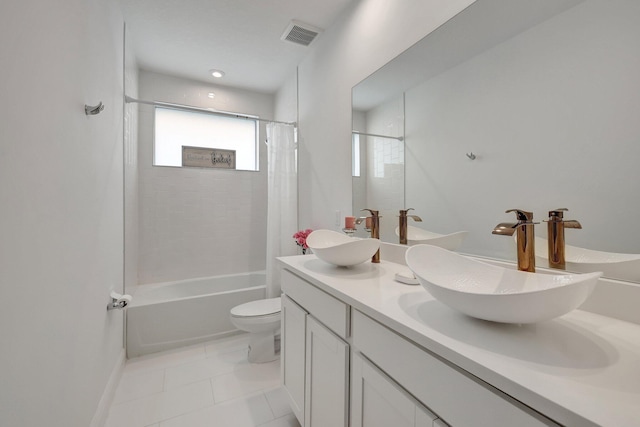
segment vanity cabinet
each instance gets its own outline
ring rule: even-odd
[[[281,379],[288,398],[291,409],[298,420],[303,423],[304,415],[305,377],[306,327],[307,313],[287,296],[282,295],[281,324]]]
[[[303,427],[348,427],[349,357],[349,346],[346,340],[348,332],[349,306],[320,290],[286,270],[282,274],[282,349],[281,353],[283,385],[287,394],[293,412]]]
[[[359,353],[353,353],[351,369],[352,374],[351,387],[351,427],[433,427],[437,417],[410,395],[390,378]],[[440,426],[447,426],[443,422]]]
[[[433,426],[509,426],[528,427],[559,426],[556,423],[534,411],[495,388],[478,380],[474,377],[401,336],[357,310],[353,310],[352,321],[352,346],[364,355],[391,379],[419,401],[429,407],[440,419],[434,422]],[[410,414],[410,410],[405,409],[404,414]]]
[[[306,369],[306,384],[305,391],[306,401],[304,427],[342,426],[347,427],[348,423],[349,357],[349,345],[339,338],[310,315],[307,322]]]

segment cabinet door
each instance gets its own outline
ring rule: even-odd
[[[306,388],[305,427],[346,427],[348,423],[348,395],[349,345],[309,315],[307,319],[307,343]]]
[[[281,332],[282,345],[281,354],[281,376],[283,385],[286,391],[291,408],[294,414],[300,423],[304,425],[305,391],[305,379],[306,325],[307,313],[287,296],[283,294],[281,314],[282,315]]]
[[[354,353],[352,359],[352,388],[351,427],[432,427],[433,423],[437,417],[430,412],[360,354]]]

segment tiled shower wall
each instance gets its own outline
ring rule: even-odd
[[[256,172],[188,168],[152,167],[153,133],[153,106],[139,105],[139,259],[138,282],[142,284],[261,270],[265,269],[267,186],[267,165],[264,123],[260,125],[260,171]],[[248,114],[271,119],[273,111],[273,95],[225,88],[145,71],[141,71],[139,81],[139,99],[159,101]],[[206,95],[214,91],[215,96],[212,100]]]
[[[380,221],[380,236],[383,241],[391,242],[398,241],[394,231],[398,223],[398,211],[405,208],[404,193],[404,142],[392,138],[366,137],[367,145],[367,171],[366,198],[369,206],[379,210],[384,219]],[[386,102],[366,113],[366,131],[373,134],[393,136],[404,136],[404,100],[401,96]]]

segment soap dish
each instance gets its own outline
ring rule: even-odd
[[[419,283],[417,279],[415,277],[412,272],[408,272],[406,273],[396,273],[395,276],[395,280],[401,283],[409,285],[418,285]]]

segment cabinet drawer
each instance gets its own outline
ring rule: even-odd
[[[448,364],[358,311],[354,310],[352,321],[353,345],[388,375],[451,426],[516,426],[523,427],[558,426],[556,424],[495,388],[481,382],[470,375]]]
[[[283,292],[335,333],[344,339],[349,336],[349,306],[297,276],[286,269],[282,271],[281,280],[282,280],[281,287]]]

